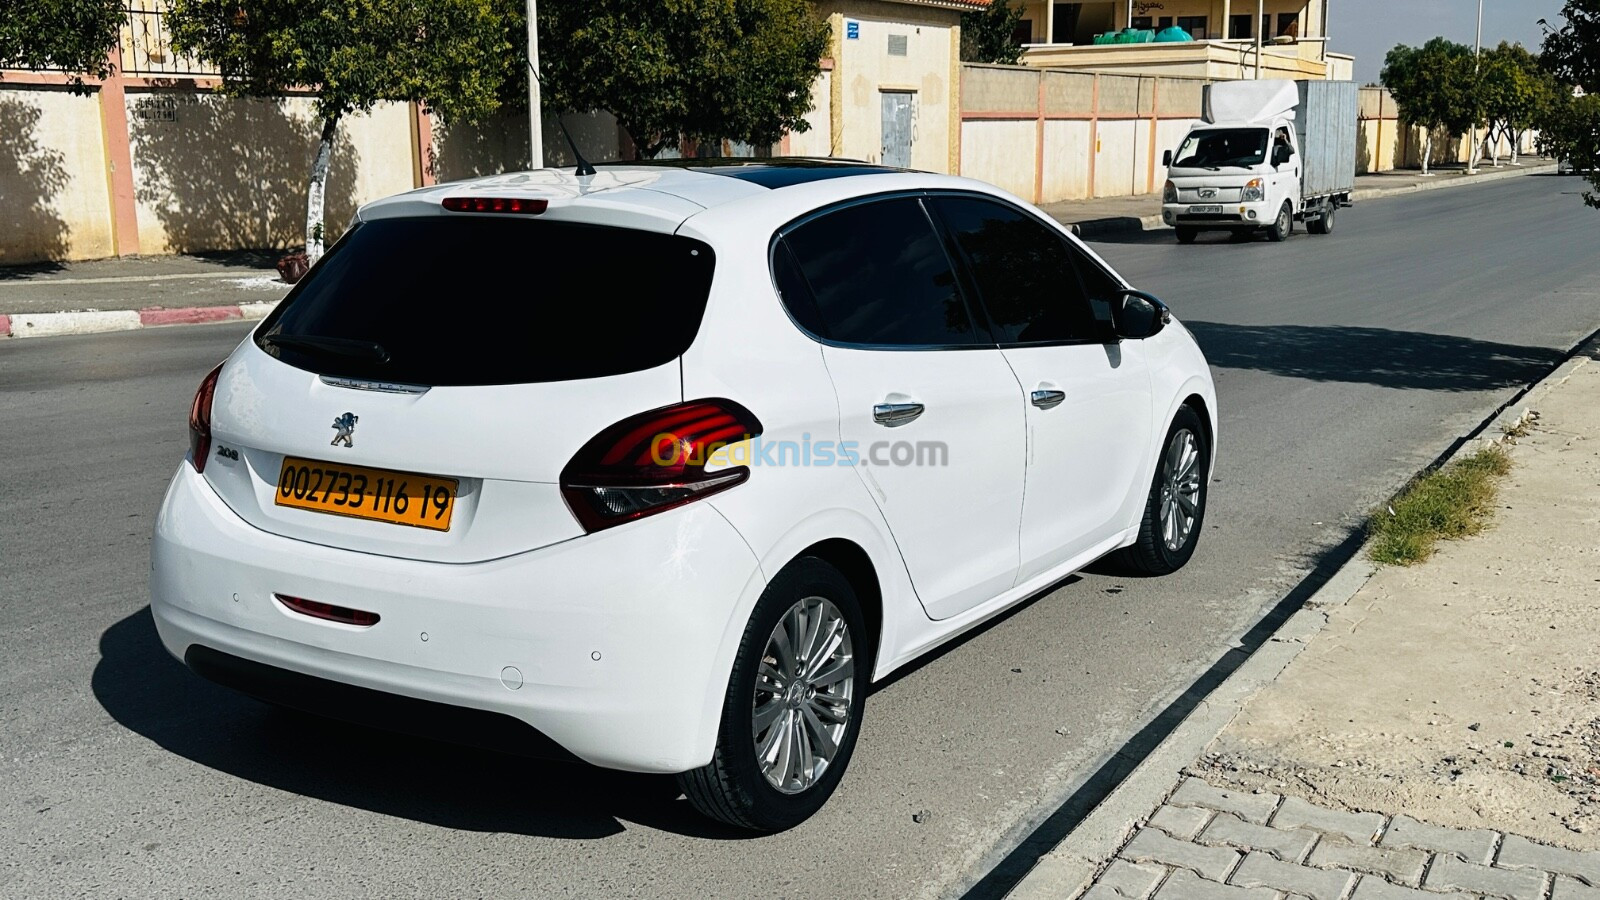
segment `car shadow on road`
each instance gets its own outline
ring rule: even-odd
[[[1398,389],[1465,392],[1494,390],[1534,383],[1565,359],[1565,353],[1556,349],[1500,343],[1455,336],[1353,326],[1246,325],[1186,320],[1212,367],[1253,370],[1316,381],[1365,383]]]
[[[96,699],[117,722],[176,755],[231,776],[301,796],[446,828],[567,839],[599,839],[624,832],[623,821],[668,832],[710,839],[741,839],[752,835],[705,820],[681,798],[672,777],[621,773],[578,764],[529,759],[385,732],[272,707],[202,679],[171,658],[161,644],[148,607],[106,629],[100,640],[101,657],[90,682]]]

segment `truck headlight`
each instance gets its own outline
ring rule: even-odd
[[[1264,186],[1264,181],[1258,177],[1248,182],[1244,187],[1241,194],[1241,202],[1259,202],[1265,199]]]
[[[1178,191],[1174,183],[1169,179],[1165,184],[1163,190],[1163,202],[1168,203],[1178,203]]]

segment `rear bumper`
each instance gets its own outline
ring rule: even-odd
[[[483,744],[448,715],[430,718],[440,705],[516,719],[536,735],[509,730],[516,751],[555,756],[539,734],[566,752],[596,765],[641,772],[683,772],[710,761],[740,624],[734,621],[764,586],[755,557],[732,527],[710,505],[700,504],[513,557],[475,564],[428,563],[339,550],[264,533],[242,522],[185,463],[171,482],[158,522],[152,550],[152,612],[163,643],[172,654],[213,679],[276,702],[450,740]],[[379,614],[378,624],[364,628],[307,617],[284,607],[273,594],[292,595]]]

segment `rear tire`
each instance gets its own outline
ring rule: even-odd
[[[1273,242],[1284,242],[1292,235],[1294,218],[1291,204],[1287,200],[1280,210],[1278,216],[1273,225],[1269,227],[1267,232],[1269,240]]]
[[[1306,224],[1308,232],[1315,235],[1330,235],[1334,230],[1337,205],[1331,202],[1322,215]]]
[[[1204,522],[1211,451],[1202,419],[1192,407],[1184,406],[1176,414],[1163,443],[1135,542],[1119,551],[1115,559],[1124,568],[1138,575],[1155,576],[1170,574],[1183,567],[1194,554]]]
[[[1198,235],[1198,229],[1192,227],[1178,226],[1175,229],[1177,241],[1181,244],[1190,244],[1194,243]]]
[[[705,815],[737,827],[768,833],[788,830],[819,810],[841,781],[859,734],[869,672],[872,643],[853,586],[836,568],[816,557],[801,557],[780,571],[766,588],[753,611],[737,653],[725,697],[714,757],[708,765],[676,776],[689,802]]]

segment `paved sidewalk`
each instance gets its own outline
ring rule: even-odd
[[[1062,223],[1078,226],[1080,235],[1089,239],[1112,234],[1163,228],[1160,194],[1061,202],[1043,205],[1041,209]],[[1523,157],[1515,167],[1503,162],[1499,168],[1483,165],[1478,176],[1467,176],[1464,167],[1435,168],[1433,176],[1424,177],[1416,169],[1357,176],[1355,198],[1356,202],[1425,190],[1460,187],[1507,178],[1555,172],[1555,161],[1536,157]]]
[[[1359,562],[1333,581],[1199,710],[1010,894],[1011,900],[1286,900],[1435,900],[1455,897],[1506,900],[1600,900],[1600,619],[1600,347],[1594,342],[1526,398],[1533,415],[1503,417],[1504,426],[1523,420],[1526,433],[1505,441],[1514,460],[1491,528],[1473,539],[1444,543],[1437,557],[1419,567],[1372,570]]]

